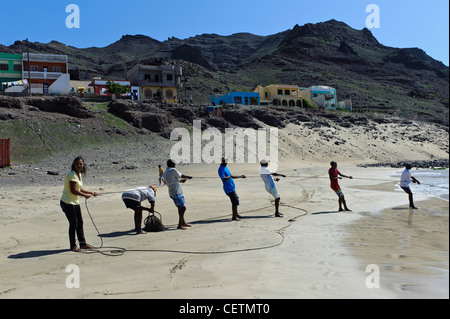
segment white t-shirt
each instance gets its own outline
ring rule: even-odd
[[[262,179],[264,182],[266,190],[270,190],[274,188],[276,188],[274,180],[271,174],[273,173],[266,167],[261,166],[260,169],[260,175]]]
[[[409,185],[411,182],[411,174],[409,170],[407,169],[405,169],[402,174],[401,177],[400,182],[400,186],[403,187],[409,187]]]
[[[155,194],[154,190],[150,187],[138,187],[138,188],[127,190],[122,194],[122,199],[129,199],[134,201],[141,202],[140,203],[145,200],[148,199],[149,202],[155,202]]]
[[[183,193],[179,179],[181,178],[182,174],[175,168],[167,168],[167,169],[164,173],[163,177],[168,187],[169,191],[169,195],[170,197],[174,196],[178,194],[182,194]]]

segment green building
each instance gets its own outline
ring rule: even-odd
[[[2,53],[0,51],[0,91],[3,91],[3,83],[13,82],[22,80],[22,55],[18,54]]]

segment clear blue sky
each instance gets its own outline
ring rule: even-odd
[[[247,32],[259,35],[270,35],[293,28],[297,24],[315,23],[335,19],[341,21],[356,29],[363,29],[366,25],[366,19],[370,13],[366,13],[366,7],[370,4],[376,4],[380,10],[380,28],[371,30],[380,43],[398,48],[419,47],[432,57],[449,66],[449,2],[445,0],[326,0],[319,1],[291,0],[170,0],[31,0],[9,1],[1,0],[0,15],[0,24],[2,28],[0,35],[0,44],[11,45],[14,41],[28,38],[33,42],[47,43],[54,40],[80,48],[96,46],[104,47],[118,40],[125,34],[143,34],[161,41],[173,36],[182,39],[205,33],[215,33],[221,35],[228,35],[240,32]],[[67,29],[66,24],[66,7],[70,4],[77,4],[80,9],[80,28]]]

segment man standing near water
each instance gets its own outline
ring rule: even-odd
[[[416,209],[418,208],[414,206],[413,198],[413,194],[409,186],[410,182],[416,183],[420,185],[420,183],[417,179],[412,176],[411,175],[410,171],[412,167],[410,163],[405,165],[405,169],[403,172],[401,176],[400,183],[400,187],[408,194],[409,198],[409,208],[412,209]]]
[[[330,182],[330,186],[335,192],[339,198],[339,211],[352,211],[347,207],[344,195],[339,185],[338,180],[343,178],[344,177],[351,179],[353,179],[353,177],[342,174],[337,170],[337,162],[333,161],[330,163],[331,167],[328,172],[329,174]],[[342,206],[343,204],[344,208],[343,210]]]

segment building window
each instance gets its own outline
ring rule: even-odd
[[[173,75],[171,74],[167,74],[167,81],[172,81],[173,79]]]
[[[15,64],[14,67],[14,71],[19,72],[23,71],[22,70],[22,66],[18,64]]]
[[[151,75],[149,74],[144,74],[144,80],[151,81]]]
[[[36,65],[31,65],[30,67],[30,71],[34,72],[38,72],[39,71],[39,67]]]
[[[5,71],[9,71],[9,65],[7,64],[0,64],[0,70]]]
[[[153,97],[153,95],[152,90],[147,88],[147,89],[144,90],[144,93],[145,99],[152,99]]]
[[[171,89],[167,89],[166,92],[166,98],[168,99],[172,99],[173,97],[173,91]]]
[[[285,90],[285,95],[290,95],[290,90]]]
[[[242,104],[242,97],[234,97],[234,104]]]
[[[52,68],[52,72],[59,73],[61,73],[61,67],[59,66],[53,66]]]
[[[283,95],[283,91],[279,89],[278,91],[278,95]]]

